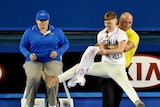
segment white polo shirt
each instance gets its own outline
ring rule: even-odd
[[[97,42],[99,43],[104,42],[108,45],[116,45],[121,41],[125,40],[127,43],[128,39],[126,33],[122,30],[118,28],[117,28],[113,31],[108,33],[108,35],[107,37],[106,29],[101,30],[98,34],[97,37]],[[125,53],[123,52],[124,53],[112,54],[102,55],[102,59],[100,60],[107,62],[115,64],[120,64],[125,65]]]

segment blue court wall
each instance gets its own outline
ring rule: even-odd
[[[134,23],[133,28],[138,31],[156,31],[160,29],[160,16],[159,12],[160,8],[159,4],[160,2],[159,0],[45,0],[47,1],[41,0],[3,0],[1,1],[0,12],[1,15],[0,20],[0,30],[23,30],[35,23],[35,15],[38,10],[43,9],[47,10],[50,14],[51,18],[51,23],[56,25],[56,26],[60,27],[64,30],[99,30],[103,28],[103,16],[106,12],[111,11],[112,11],[116,12],[119,17],[123,11],[128,11],[132,13],[134,17]]]
[[[82,93],[84,92],[77,93],[78,92],[74,93],[70,93],[72,98],[73,98],[74,103],[74,107],[101,107],[102,105],[102,98],[101,93],[97,92],[92,93],[88,92]],[[12,107],[20,107],[21,103],[22,94],[0,94],[0,107],[10,107],[12,104]],[[159,95],[160,93],[152,92],[144,93],[146,92],[139,92],[138,94],[141,99],[145,104],[145,107],[159,107],[160,103],[160,99]],[[123,94],[123,97],[121,102],[120,107],[135,107],[135,106],[131,101],[126,95],[127,94]],[[45,95],[46,94],[37,94],[37,98],[46,98]],[[59,97],[62,98],[67,98],[65,93],[59,93]]]

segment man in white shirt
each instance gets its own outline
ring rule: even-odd
[[[98,33],[98,44],[97,42],[96,46],[90,47],[89,46],[83,55],[80,64],[78,64],[74,66],[60,75],[53,77],[51,77],[47,76],[47,79],[52,86],[56,85],[58,82],[61,83],[66,80],[71,79],[72,81],[73,82],[78,80],[80,78],[76,78],[77,75],[81,76],[81,74],[83,74],[101,77],[106,78],[112,78],[126,93],[131,100],[136,106],[137,107],[145,107],[143,103],[139,98],[136,92],[132,86],[128,79],[127,74],[125,70],[125,55],[124,51],[126,44],[128,40],[125,32],[117,27],[117,16],[114,12],[110,11],[111,12],[107,12],[104,16],[104,21],[105,29],[104,29]],[[93,50],[94,52],[97,48],[98,46],[98,52],[96,53],[102,55],[102,59],[101,62],[94,62],[92,66],[88,66],[88,70],[87,68],[83,69],[83,66],[87,66],[82,64],[86,61],[88,61],[88,63],[93,60],[89,60],[88,54],[92,53]],[[89,51],[87,54],[86,52],[89,50]],[[85,80],[83,79],[82,79],[83,82]],[[80,81],[79,83],[81,83],[81,80]]]

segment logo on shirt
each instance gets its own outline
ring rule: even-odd
[[[133,87],[139,89],[146,89],[155,87],[160,86],[160,63],[159,65],[160,61],[160,57],[152,56],[153,55],[141,54],[137,54],[133,57],[131,65],[129,68],[130,81]]]
[[[52,36],[55,34],[52,32],[49,34]]]

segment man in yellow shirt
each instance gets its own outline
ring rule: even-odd
[[[133,17],[129,12],[125,12],[121,14],[119,22],[119,26],[118,27],[126,32],[128,39],[127,46],[126,44],[125,51],[126,67],[126,71],[128,74],[128,69],[131,63],[132,58],[134,55],[137,49],[139,42],[139,35],[132,29]],[[100,78],[100,82],[102,94],[103,100],[103,107],[119,107],[123,93],[123,91],[117,84],[113,79]]]

